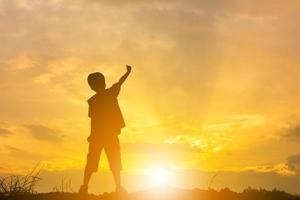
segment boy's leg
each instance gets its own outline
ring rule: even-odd
[[[121,187],[121,183],[120,170],[112,170],[112,174],[114,179],[115,185],[116,183],[116,188],[120,188]]]
[[[83,183],[80,188],[79,191],[80,194],[87,194],[88,192],[88,184],[92,174],[92,171],[89,170],[87,166],[89,165],[86,165],[84,173]]]
[[[109,137],[109,141],[105,146],[105,152],[107,156],[109,162],[110,168],[112,172],[113,177],[116,187],[116,191],[124,191],[124,190],[121,185],[121,179],[120,172],[122,169],[121,158],[120,149],[120,145],[118,136],[117,135],[110,138]]]
[[[80,193],[87,194],[88,190],[88,186],[92,173],[97,171],[98,167],[98,165],[102,148],[101,145],[94,143],[90,143],[87,157],[87,162],[85,168],[83,180],[83,185],[80,187],[79,192]]]
[[[86,165],[84,173],[84,177],[83,184],[84,185],[88,186],[88,184],[90,180],[91,176],[93,172],[89,169],[87,165]]]
[[[120,170],[112,170],[113,177],[116,185],[116,190],[115,190],[117,194],[121,195],[125,195],[128,194],[127,190],[121,185],[121,181]]]

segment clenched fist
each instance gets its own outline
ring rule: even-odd
[[[132,68],[130,65],[126,65],[127,71],[130,72]]]

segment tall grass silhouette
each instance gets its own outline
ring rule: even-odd
[[[0,194],[6,196],[18,195],[23,194],[32,194],[36,193],[35,187],[36,187],[37,182],[41,180],[39,176],[41,170],[37,167],[36,167],[26,175],[12,175],[1,177],[0,178]]]
[[[61,193],[73,193],[75,192],[72,187],[72,180],[70,177],[69,179],[65,177],[62,177],[60,184],[53,187],[52,192]]]

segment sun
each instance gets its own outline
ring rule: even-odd
[[[168,170],[164,168],[154,168],[149,170],[149,178],[151,186],[157,187],[161,187],[166,186],[170,184],[170,174]]]

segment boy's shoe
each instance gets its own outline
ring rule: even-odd
[[[78,193],[83,195],[87,195],[88,193],[88,186],[86,185],[82,185],[80,188]]]

